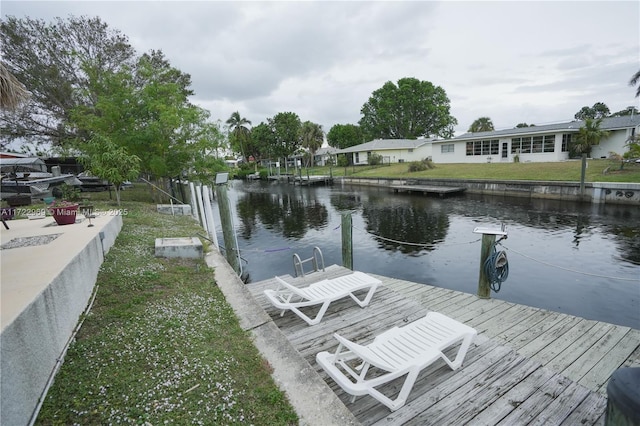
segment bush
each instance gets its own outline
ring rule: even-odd
[[[408,171],[411,172],[416,172],[423,171],[428,169],[427,165],[424,162],[420,161],[415,161],[417,162],[413,162],[409,163],[409,166]]]
[[[349,161],[347,157],[343,155],[337,158],[337,165],[340,167],[346,167],[349,165]]]
[[[371,166],[377,165],[381,165],[383,162],[383,158],[380,154],[376,154],[375,153],[371,154],[368,160],[369,165],[373,165]]]
[[[423,171],[434,168],[433,161],[429,158],[418,161],[409,163],[409,166],[408,171],[411,172],[416,172]]]

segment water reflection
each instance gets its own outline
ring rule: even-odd
[[[377,198],[369,201],[362,209],[362,215],[367,223],[366,230],[376,237],[383,237],[377,239],[381,248],[392,251],[398,250],[403,253],[416,255],[424,250],[433,251],[436,243],[444,241],[449,225],[447,214],[435,206],[417,202],[417,200],[403,200],[404,202],[385,203]]]
[[[310,257],[314,245],[321,248],[327,265],[341,263],[341,214],[352,212],[354,268],[364,271],[471,293],[476,291],[479,265],[480,237],[472,232],[476,226],[506,226],[510,236],[503,243],[509,256],[510,274],[500,293],[491,297],[594,319],[640,328],[640,209],[636,206],[625,206],[570,203],[553,200],[487,196],[470,194],[442,199],[411,194],[394,194],[383,188],[341,186],[309,188],[283,184],[234,182],[229,192],[236,213],[237,232],[245,270],[254,282],[293,272],[292,253],[298,253],[303,258]]]
[[[294,238],[298,239],[304,237],[308,229],[317,229],[327,225],[328,213],[326,206],[308,194],[275,193],[257,192],[246,192],[237,200],[237,211],[242,224],[241,231],[241,238],[250,239],[254,233],[258,222],[268,229],[275,231],[287,238]]]

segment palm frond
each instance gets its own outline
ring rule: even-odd
[[[29,99],[30,93],[23,84],[18,81],[7,69],[4,64],[0,62],[0,109],[14,110]]]
[[[629,83],[629,85],[634,86],[640,81],[640,70],[634,74]],[[640,97],[640,85],[637,89],[635,97]]]

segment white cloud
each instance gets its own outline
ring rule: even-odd
[[[1,14],[50,20],[55,16],[98,16],[112,28],[122,31],[139,53],[161,49],[174,66],[191,75],[197,103],[223,122],[236,110],[256,124],[280,112],[294,111],[304,120],[319,122],[327,132],[333,124],[357,123],[363,103],[387,81],[396,81],[403,77],[414,77],[442,87],[451,99],[452,114],[459,120],[458,132],[464,132],[475,118],[489,116],[497,128],[511,127],[521,122],[540,124],[571,119],[581,107],[603,101],[614,112],[639,103],[627,81],[639,68],[640,41],[636,23],[640,12],[639,2],[522,2],[428,2],[325,2],[111,1],[3,1]]]

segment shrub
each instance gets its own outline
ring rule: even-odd
[[[409,166],[408,171],[411,172],[416,172],[423,171],[434,168],[433,161],[429,158],[418,161],[417,161],[409,163]]]
[[[382,155],[374,153],[370,155],[368,161],[369,165],[380,165],[383,163],[383,159]]]
[[[349,165],[349,161],[347,157],[344,155],[337,157],[337,165],[340,167],[346,167]]]
[[[408,171],[411,172],[416,172],[423,171],[428,169],[427,165],[422,161],[417,161],[409,163]]]

